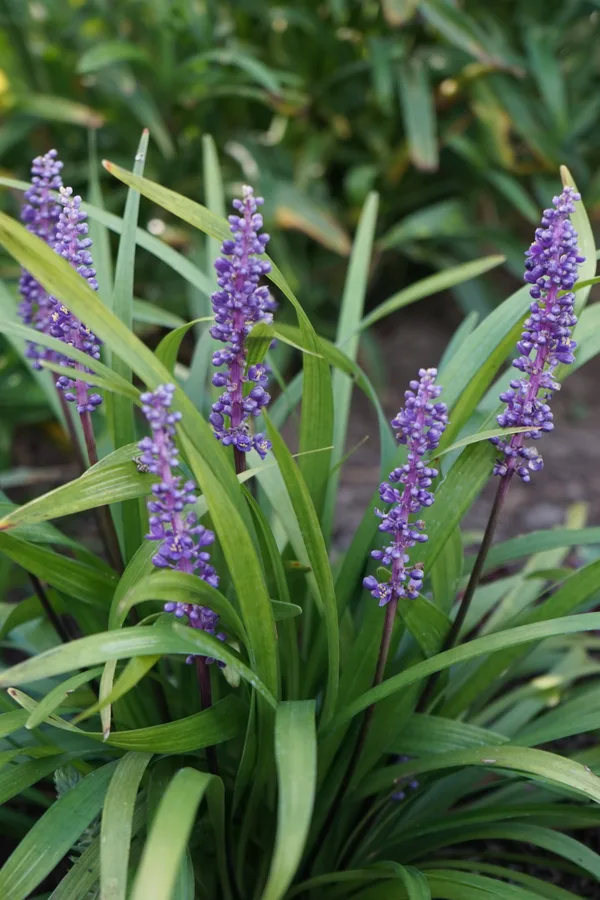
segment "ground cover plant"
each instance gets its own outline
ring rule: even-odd
[[[0,551],[6,571],[27,571],[31,590],[19,603],[2,603],[0,828],[11,844],[0,872],[0,895],[11,900],[74,898],[356,898],[565,900],[590,895],[600,876],[600,858],[580,834],[598,824],[600,695],[597,655],[600,529],[587,526],[581,504],[568,510],[564,526],[499,542],[493,536],[510,484],[553,477],[543,466],[543,444],[552,440],[552,394],[600,351],[597,305],[586,306],[596,269],[596,248],[583,203],[569,171],[563,168],[526,256],[526,284],[480,322],[467,318],[440,360],[424,359],[412,382],[398,386],[398,413],[390,425],[357,358],[361,333],[407,302],[499,264],[498,258],[476,260],[410,286],[365,315],[364,302],[379,200],[372,192],[364,203],[350,257],[335,341],[321,337],[273,258],[262,221],[261,199],[249,185],[240,190],[227,221],[215,146],[203,142],[210,190],[206,206],[143,176],[149,135],[143,134],[132,171],[107,161],[104,168],[129,190],[122,220],[74,194],[57,151],[36,158],[29,185],[2,178],[2,184],[24,194],[20,221],[0,213],[0,243],[21,267],[20,281],[4,286],[1,328],[80,453],[81,475],[21,505],[1,500]],[[347,456],[346,435],[353,389],[368,396],[379,426],[381,479],[345,553],[332,543],[337,491]],[[137,243],[212,300],[205,313],[168,330],[154,351],[135,335],[133,283]],[[215,269],[203,269],[136,228],[140,194],[199,231]],[[484,535],[462,534],[460,521],[493,477],[498,487]],[[62,524],[86,510],[95,510],[102,553],[66,533]],[[121,234],[114,272],[105,251],[107,226]],[[192,331],[197,336],[190,366],[177,362],[181,341]],[[296,353],[298,371],[280,372],[281,345]],[[587,885],[577,894],[555,882],[564,873]],[[293,326],[278,318],[285,303],[295,312]]]

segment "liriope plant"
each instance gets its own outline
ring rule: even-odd
[[[600,821],[600,761],[595,745],[559,752],[557,741],[600,729],[597,649],[600,529],[587,526],[582,504],[568,509],[564,527],[495,541],[495,527],[514,476],[543,483],[541,456],[533,442],[552,429],[550,394],[600,350],[595,306],[585,306],[595,275],[596,252],[585,210],[568,173],[527,254],[527,284],[482,321],[466,320],[440,361],[428,358],[408,386],[397,386],[399,412],[389,426],[368,376],[357,362],[361,333],[397,308],[499,264],[498,258],[481,259],[409,287],[364,315],[378,198],[370,194],[359,221],[334,342],[318,335],[282,271],[267,256],[258,196],[245,187],[229,219],[144,177],[145,134],[132,172],[106,162],[104,166],[130,189],[122,220],[71,195],[54,152],[35,162],[32,186],[2,179],[3,185],[28,192],[24,223],[0,214],[0,242],[22,267],[21,281],[3,288],[1,332],[18,348],[80,454],[81,475],[20,506],[3,501],[0,522],[0,554],[31,577],[32,595],[1,608],[5,667],[1,670],[0,828],[11,844],[0,874],[2,898],[148,900],[323,898],[484,900],[492,895],[523,900],[579,897],[539,874],[540,868],[598,882],[600,858],[577,834]],[[382,478],[345,553],[332,542],[337,487],[344,465],[352,388],[366,394],[378,421]],[[153,352],[135,334],[135,317],[151,314],[132,297],[136,245],[154,254],[202,295],[202,314],[169,330]],[[203,234],[216,260],[214,275],[136,227],[140,194]],[[61,519],[92,508],[105,510],[98,521],[101,555],[61,531]],[[463,536],[462,519],[494,473],[499,483],[484,536]],[[107,227],[121,234],[115,271],[87,236],[87,215],[104,247]],[[287,383],[281,380],[275,343],[293,347],[302,367]],[[215,149],[205,141],[212,205],[222,206]],[[178,361],[180,343],[193,328],[197,337],[189,367]],[[276,308],[289,302],[298,325],[282,324]],[[169,310],[154,309],[152,321],[169,325]],[[516,344],[515,366],[502,371]],[[572,547],[587,550],[573,562]]]

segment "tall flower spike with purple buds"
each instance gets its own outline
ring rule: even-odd
[[[423,463],[422,456],[438,447],[441,436],[448,422],[446,404],[436,401],[443,389],[436,385],[437,369],[419,369],[419,380],[410,381],[410,390],[405,392],[406,403],[391,424],[397,431],[396,437],[399,442],[408,446],[407,464],[390,472],[389,481],[380,484],[380,495],[382,502],[394,504],[387,512],[376,510],[376,514],[382,519],[378,530],[392,535],[392,542],[382,550],[372,551],[371,556],[391,568],[391,578],[384,582],[378,582],[374,575],[364,578],[363,585],[382,606],[400,598],[415,599],[421,591],[424,575],[422,565],[417,562],[411,566],[408,550],[416,545],[427,541],[423,520],[410,521],[410,517],[433,504],[435,496],[429,489],[439,471]],[[404,488],[394,487],[400,483]]]
[[[153,434],[142,439],[138,445],[141,452],[139,463],[158,478],[152,489],[152,499],[147,502],[150,529],[147,540],[160,542],[152,561],[157,568],[169,568],[198,576],[216,589],[219,583],[218,575],[210,564],[210,555],[205,549],[214,542],[214,534],[199,523],[194,511],[184,512],[185,507],[196,502],[195,485],[193,481],[182,482],[182,476],[175,473],[179,465],[178,450],[174,443],[175,427],[182,414],[171,410],[175,385],[160,385],[155,391],[141,394],[143,410]],[[164,611],[173,613],[179,618],[187,616],[189,625],[214,635],[220,640],[226,640],[226,634],[216,631],[219,617],[212,609],[195,604],[169,602],[164,605]]]
[[[52,247],[56,239],[56,228],[61,210],[60,203],[50,194],[62,186],[61,172],[63,164],[57,157],[57,150],[50,150],[43,156],[36,157],[32,164],[32,185],[25,193],[25,203],[22,208],[21,219],[31,233],[39,237]],[[46,291],[28,271],[22,270],[19,286],[21,301],[19,312],[24,324],[35,328],[41,332],[47,332],[48,318],[51,311],[51,301]],[[30,341],[27,348],[27,355],[32,361],[35,368],[41,368],[39,360],[53,358],[53,352]]]
[[[251,435],[249,425],[250,416],[257,416],[271,399],[266,389],[269,371],[265,364],[250,366],[246,372],[247,353],[246,338],[257,322],[272,322],[273,301],[266,286],[259,286],[259,279],[272,269],[267,261],[259,258],[264,252],[270,236],[258,233],[264,222],[257,209],[265,201],[260,197],[255,197],[251,187],[244,186],[242,199],[234,199],[233,206],[241,214],[228,217],[233,238],[223,241],[222,256],[215,261],[219,290],[211,296],[216,323],[211,329],[211,336],[229,346],[214,353],[213,364],[217,367],[225,366],[225,371],[216,373],[212,380],[215,386],[224,388],[222,395],[213,405],[210,420],[217,438],[226,446],[233,446],[243,453],[254,448],[263,459],[272,445],[262,433]],[[250,391],[244,391],[244,385],[250,382],[254,384]]]
[[[96,274],[89,249],[93,243],[88,235],[87,214],[80,209],[81,197],[73,195],[72,188],[60,187],[60,202],[62,207],[56,228],[56,240],[54,244],[54,250],[69,262],[88,283],[92,290],[97,290]],[[95,360],[100,358],[100,341],[87,327],[74,316],[64,304],[54,298],[49,298],[52,308],[47,329],[48,334],[85,353]],[[101,396],[96,393],[89,394],[89,385],[78,377],[60,376],[56,383],[57,387],[64,392],[65,399],[76,403],[78,413],[92,412],[102,401]],[[59,357],[60,364],[83,372],[90,371],[66,355]]]
[[[534,242],[526,254],[525,281],[532,285],[530,293],[533,300],[518,347],[520,355],[512,364],[523,375],[510,381],[510,389],[499,396],[508,408],[496,418],[501,427],[532,427],[528,431],[516,433],[506,440],[499,437],[491,439],[503,455],[494,465],[494,474],[504,477],[517,473],[523,481],[530,482],[530,472],[543,469],[543,459],[536,448],[523,446],[526,439],[537,440],[553,429],[553,416],[548,402],[560,386],[553,373],[559,363],[568,364],[573,363],[576,344],[570,336],[577,319],[574,313],[574,295],[571,291],[577,279],[578,266],[584,261],[577,246],[577,234],[569,218],[575,211],[574,202],[581,199],[572,187],[565,187],[560,196],[553,198],[553,208],[544,211],[540,227],[536,230]]]

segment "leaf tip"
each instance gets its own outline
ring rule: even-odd
[[[107,171],[112,172],[113,164],[111,161],[104,159],[102,161],[102,165]]]
[[[109,739],[111,732],[111,730],[110,725],[104,729],[103,734],[103,741],[105,742]]]

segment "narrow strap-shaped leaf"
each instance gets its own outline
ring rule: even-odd
[[[217,151],[214,141],[210,135],[202,135],[202,161],[205,199],[207,208],[222,218],[226,218],[224,189]],[[209,332],[196,329],[197,340],[191,362],[189,376],[185,386],[186,392],[199,408],[203,408],[202,403],[203,397],[207,390],[208,375],[210,370],[213,342]],[[212,290],[217,290],[217,277],[214,263],[220,251],[220,241],[207,235],[205,247],[206,270],[209,274],[207,280]],[[198,317],[209,315],[212,311],[208,292],[201,292],[192,286],[188,292],[191,315]]]
[[[594,630],[600,627],[600,613],[581,613],[583,614],[518,627],[476,639],[458,647],[453,648],[421,662],[394,676],[366,692],[339,712],[331,725],[331,731],[374,703],[436,672],[448,668],[452,665],[514,646],[534,642],[553,636]]]
[[[370,193],[365,202],[359,222],[349,263],[339,315],[336,342],[352,361],[356,360],[359,342],[358,327],[363,315],[376,222],[378,203],[378,194]],[[338,370],[333,373],[332,382],[334,413],[333,446],[331,457],[331,467],[336,467],[343,457],[345,449],[348,421],[353,384],[347,375]],[[340,473],[340,468],[335,468],[329,477],[323,519],[323,530],[325,535],[329,536],[333,523]]]
[[[571,790],[600,802],[600,779],[587,768],[572,760],[544,751],[505,744],[495,746],[467,748],[440,754],[432,754],[406,763],[384,768],[367,778],[357,792],[359,796],[367,796],[393,786],[396,778],[454,767],[473,766],[514,770]]]
[[[293,701],[280,704],[277,711],[275,726],[275,755],[278,778],[278,799],[277,830],[274,853],[268,879],[262,895],[262,900],[279,900],[283,897],[295,874],[301,858],[310,825],[315,796],[317,751],[314,701]]]
[[[108,576],[96,568],[58,554],[44,547],[27,542],[8,534],[0,532],[0,552],[42,580],[62,591],[94,606],[108,608],[109,599],[117,584],[116,576]]]
[[[278,669],[275,626],[272,607],[257,554],[247,530],[236,509],[223,492],[216,478],[188,440],[184,438],[184,449],[192,470],[202,490],[232,578],[249,642],[249,651],[251,667],[274,697],[278,695]]]
[[[430,84],[426,64],[423,60],[413,55],[411,59],[403,63],[399,69],[399,84],[405,131],[411,160],[417,169],[424,171],[436,171],[439,161],[435,105],[432,88]]]
[[[110,781],[103,808],[101,823],[100,888],[103,900],[126,900],[130,844],[132,835],[134,811],[139,784],[152,757],[152,753],[129,752],[119,761]]]
[[[393,861],[385,861],[377,864],[377,868],[387,869],[391,870],[402,883],[406,889],[409,900],[431,900],[431,891],[425,875],[417,869],[410,866],[405,866]]]
[[[568,615],[582,605],[586,599],[596,593],[600,584],[600,560],[596,560],[573,573],[556,592],[543,602],[530,609],[525,609],[511,620],[510,624],[522,627],[531,627],[534,623],[549,625],[560,616]],[[517,647],[512,648],[508,647],[501,655],[493,656],[481,663],[470,679],[457,690],[448,700],[444,706],[444,714],[456,716],[465,709],[486,689],[492,684],[509,665],[517,659],[522,651]],[[510,631],[499,632],[497,636],[519,630],[511,627]]]
[[[118,461],[111,464],[110,457],[114,456],[121,457],[120,451],[102,460],[102,465],[87,470],[82,476],[47,493],[14,510],[0,520],[0,531],[8,530],[23,524],[31,525],[129,498],[149,496],[154,479],[151,475],[140,473],[132,456],[125,462]]]
[[[73,756],[69,753],[57,753],[38,759],[33,759],[13,765],[5,765],[0,771],[0,804],[4,804],[9,800],[17,796],[26,789],[52,773],[58,767],[68,762]],[[14,755],[21,755],[24,751],[16,750]]]
[[[600,883],[600,856],[593,850],[574,838],[551,829],[527,822],[480,823],[476,828],[455,830],[451,835],[440,836],[433,847],[446,845],[449,840],[453,844],[478,840],[507,840],[525,843],[542,848],[576,865],[596,878]]]
[[[396,311],[412,303],[472,279],[500,265],[505,261],[505,257],[498,255],[493,255],[448,268],[427,277],[412,284],[390,297],[365,316],[360,323],[360,331],[368,328],[378,321]]]
[[[91,773],[55,802],[34,825],[5,863],[0,871],[0,895],[11,900],[26,900],[63,857],[93,820],[102,807],[109,781],[114,771],[116,763],[109,763]]]
[[[100,838],[98,835],[91,843],[62,879],[50,896],[47,900],[81,900],[86,897],[88,892],[97,884],[100,872]],[[145,803],[138,801],[134,813],[132,825],[132,836],[137,835],[145,825],[146,813]]]
[[[107,305],[111,306],[113,301],[113,271],[109,232],[105,224],[93,218],[89,225],[89,231],[93,244],[93,250],[94,264],[100,297]],[[96,131],[90,129],[89,136],[89,190],[90,202],[104,212],[104,204],[100,182],[98,165]]]
[[[68,694],[97,677],[101,674],[102,669],[98,668],[85,671],[77,674],[53,688],[44,696],[36,708],[30,715],[26,723],[26,728],[31,729],[35,728],[42,724],[64,701]]]
[[[499,876],[503,881],[516,882],[532,889],[533,893],[538,895],[546,900],[583,900],[580,896],[557,886],[551,885],[547,881],[504,866],[479,861],[441,859],[434,865],[427,865],[427,872],[437,868],[446,869],[461,869],[491,875]],[[534,863],[533,859],[529,860]]]
[[[485,572],[514,561],[542,551],[558,548],[586,546],[600,543],[600,526],[580,529],[560,528],[536,531],[501,542],[491,549],[486,563]],[[465,575],[473,569],[474,556],[467,556],[465,560]]]
[[[128,193],[123,221],[123,230],[120,239],[115,271],[112,310],[117,318],[131,331],[133,324],[133,292],[136,242],[135,237],[138,217],[140,194],[131,188]],[[110,410],[112,415],[111,430],[115,446],[119,447],[135,441],[134,407],[129,400],[115,394],[111,399]],[[125,563],[130,560],[139,546],[142,538],[142,523],[139,501],[133,499],[124,502],[118,513],[122,518],[123,551]],[[144,129],[139,144],[134,163],[134,172],[139,175],[143,174],[149,139],[149,131]],[[116,355],[112,360],[112,369],[128,382],[132,382],[132,369],[128,361]]]
[[[231,894],[224,855],[224,793],[221,779],[189,768],[183,768],[172,779],[160,802],[153,821],[134,884],[131,900],[171,900],[180,863],[183,858],[199,805],[206,793],[212,826],[215,833],[220,879],[221,896],[226,900],[230,900]]]
[[[321,610],[325,623],[329,668],[322,719],[323,726],[330,720],[335,708],[339,684],[339,629],[335,590],[325,542],[308,489],[284,441],[265,415],[269,436],[273,445],[273,449],[299,524],[308,556],[318,588],[321,601]]]
[[[56,715],[52,715],[45,720],[52,727],[88,738],[95,741],[124,749],[142,752],[179,753],[188,753],[224,742],[239,735],[244,726],[244,704],[236,695],[230,694],[210,707],[196,714],[164,724],[116,732],[109,736],[98,732],[87,732]],[[34,712],[38,705],[37,701],[15,688],[11,688],[9,692],[12,698],[30,712]],[[44,755],[48,755],[53,750],[43,747]],[[16,750],[17,755],[24,751]]]
[[[170,654],[185,655],[195,654],[213,657],[229,665],[254,687],[270,706],[275,706],[274,697],[257,675],[242,662],[239,657],[222,642],[205,632],[173,622],[162,622],[152,627],[132,627],[94,634],[51,649],[3,671],[0,676],[0,687],[16,686],[113,659]]]
[[[208,316],[195,319],[180,326],[164,336],[155,351],[157,357],[172,375],[174,372],[176,363],[181,343],[189,330],[195,325],[202,322],[214,321],[214,316]]]

